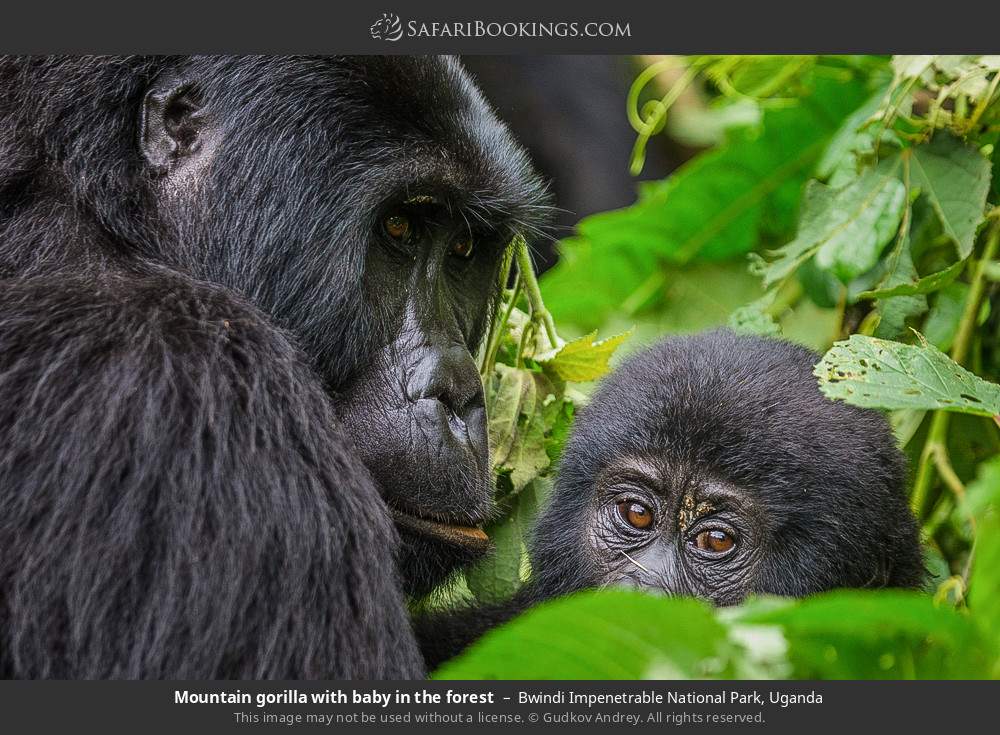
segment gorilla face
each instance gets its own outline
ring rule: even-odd
[[[228,286],[263,308],[304,347],[334,397],[339,413],[405,537],[404,575],[412,591],[430,588],[457,565],[483,552],[489,545],[479,526],[492,510],[492,493],[483,390],[473,355],[481,341],[499,290],[498,269],[512,236],[534,230],[544,208],[544,193],[524,154],[493,115],[456,61],[444,58],[358,57],[318,59],[193,59],[157,78],[146,98],[142,142],[146,159],[161,173],[154,187],[169,233],[156,257]],[[249,80],[267,79],[266,90]]]
[[[535,531],[532,552],[536,596],[545,597],[590,587],[627,585],[733,604],[754,593],[799,596],[838,587],[918,586],[924,577],[917,527],[905,500],[905,462],[882,415],[828,400],[820,392],[811,371],[816,355],[787,343],[718,331],[665,341],[629,359],[604,382],[578,417],[563,457],[555,489]]]
[[[368,254],[367,290],[381,296],[380,306],[391,336],[341,392],[341,415],[371,473],[386,492],[394,518],[404,537],[404,571],[412,593],[424,592],[457,564],[470,560],[488,548],[488,539],[478,526],[492,510],[492,488],[483,387],[472,353],[481,339],[488,315],[487,304],[496,291],[499,265],[509,236],[501,226],[471,228],[459,213],[450,213],[444,196],[425,192],[393,206],[380,218],[379,247]]]
[[[603,561],[606,576],[602,583],[654,588],[698,596],[722,605],[736,602],[746,596],[755,578],[754,573],[769,542],[760,509],[750,492],[728,482],[664,464],[658,457],[618,457],[597,480],[595,490],[597,501],[592,507],[590,544]]]

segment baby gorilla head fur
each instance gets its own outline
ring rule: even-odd
[[[717,332],[667,340],[632,358],[605,381],[580,416],[565,452],[553,496],[536,529],[533,559],[538,595],[545,597],[587,587],[625,585],[705,598],[717,604],[735,604],[751,594],[803,595],[839,587],[918,586],[924,575],[917,529],[904,495],[905,461],[882,414],[825,399],[811,371],[817,357],[807,350],[781,341]]]

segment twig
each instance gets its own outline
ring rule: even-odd
[[[985,286],[986,264],[995,258],[1000,244],[1000,222],[994,221],[989,231],[981,260],[972,263],[973,273],[968,294],[950,355],[956,363],[962,364],[968,353],[975,327]],[[913,509],[918,518],[923,518],[936,469],[940,470],[941,464],[939,457],[947,457],[947,432],[951,415],[947,411],[939,410],[934,413],[927,439],[921,453],[911,503]]]
[[[518,236],[515,242],[515,252],[518,268],[531,309],[532,317],[541,323],[552,348],[558,348],[559,344],[553,317],[545,307],[526,242],[523,237]]]

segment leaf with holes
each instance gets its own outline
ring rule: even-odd
[[[848,340],[835,343],[814,368],[822,392],[830,398],[843,400],[857,406],[888,409],[940,409],[987,416],[1000,415],[1000,386],[984,380],[964,369],[935,347],[925,341],[921,347],[859,335],[854,335]]]

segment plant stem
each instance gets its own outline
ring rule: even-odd
[[[503,259],[499,278],[500,298],[489,326],[480,371],[484,377],[493,368],[489,358],[500,327],[500,315],[504,308],[504,301],[503,297],[506,292],[506,288],[513,262],[513,250],[508,250]]]
[[[970,347],[985,286],[985,275],[987,264],[995,258],[1000,244],[1000,223],[994,222],[989,231],[981,259],[973,264],[973,273],[963,312],[950,355],[955,362],[960,364],[964,361]],[[939,457],[947,457],[947,432],[951,415],[947,411],[939,410],[933,414],[931,426],[920,457],[911,503],[915,516],[922,519],[934,479]]]
[[[481,374],[484,379],[492,373],[500,343],[506,330],[509,319],[516,305],[520,294],[522,281],[519,272],[515,277],[515,281],[505,308],[501,316],[495,319],[495,330],[491,330],[491,335],[481,369]]]
[[[536,276],[533,267],[527,244],[524,238],[519,236],[515,244],[515,255],[519,271],[532,312],[532,317],[538,320],[543,326],[547,337],[553,349],[559,346],[558,339],[553,318],[544,305]]]

